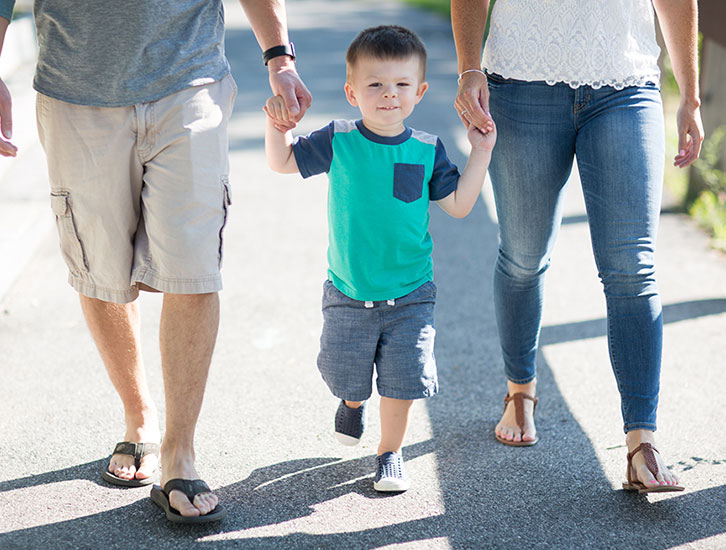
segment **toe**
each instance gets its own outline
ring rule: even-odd
[[[110,461],[108,468],[109,472],[122,479],[132,479],[136,473],[136,469],[133,463],[133,458],[125,455],[113,455]],[[130,462],[126,459],[131,459],[131,464]]]
[[[140,466],[136,474],[136,479],[146,479],[154,475],[158,466],[158,460],[156,456],[148,455],[142,459]]]
[[[131,466],[119,464],[113,464],[108,468],[114,475],[122,479],[133,479],[135,472],[135,467]]]
[[[194,504],[201,514],[206,514],[212,511],[216,507],[218,502],[218,498],[212,492],[207,492],[196,495],[194,500]]]
[[[186,496],[181,491],[173,490],[169,496],[170,505],[175,509],[183,516],[187,516],[191,517],[200,515],[200,510],[190,503]]]
[[[660,484],[660,481],[654,477],[649,469],[644,465],[642,465],[637,469],[636,474],[637,479],[642,483],[647,486],[655,485]]]

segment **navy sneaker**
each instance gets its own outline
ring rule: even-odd
[[[402,492],[409,489],[410,482],[404,467],[403,459],[400,454],[393,452],[388,452],[376,457],[377,466],[377,471],[374,480],[374,489],[381,492]]]
[[[347,446],[354,446],[358,444],[365,428],[366,418],[365,412],[367,402],[363,402],[359,408],[349,408],[342,399],[335,415],[335,436],[340,443]]]

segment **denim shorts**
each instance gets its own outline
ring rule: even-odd
[[[352,299],[340,292],[329,280],[324,285],[322,308],[324,320],[318,364],[321,374],[334,396],[349,401],[364,401],[371,396],[375,364],[377,391],[383,397],[405,400],[431,397],[439,390],[434,353],[434,309],[437,289],[433,282],[427,282],[403,297],[389,301],[364,302]]]

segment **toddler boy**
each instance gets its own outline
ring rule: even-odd
[[[380,403],[381,429],[374,488],[379,491],[406,491],[410,484],[403,465],[401,449],[413,400],[433,396],[438,388],[434,352],[434,309],[436,288],[433,282],[432,241],[429,231],[429,200],[435,200],[450,216],[463,217],[469,213],[479,195],[496,140],[493,120],[483,132],[471,126],[467,135],[473,149],[462,175],[447,157],[441,141],[432,135],[405,127],[404,122],[429,87],[425,80],[426,50],[419,38],[410,30],[397,26],[379,26],[362,31],[348,47],[345,92],[349,102],[360,109],[362,119],[355,121],[336,120],[305,137],[291,138],[294,125],[280,96],[269,98],[264,109],[267,114],[266,149],[269,166],[278,173],[299,173],[305,178],[324,172],[328,174],[329,269],[323,296],[324,323],[317,366],[332,393],[341,400],[335,416],[335,433],[341,444],[356,445],[364,432],[366,400],[370,397],[375,366]]]

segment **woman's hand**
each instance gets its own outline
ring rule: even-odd
[[[488,127],[491,123],[491,118],[489,114],[489,93],[486,76],[481,72],[477,70],[463,73],[460,79],[457,96],[454,102],[454,106],[462,122],[467,129],[472,125],[486,132]]]
[[[674,159],[674,166],[684,168],[693,163],[699,156],[702,143],[704,139],[704,132],[701,117],[699,104],[682,100],[677,113],[678,145],[678,153]]]

